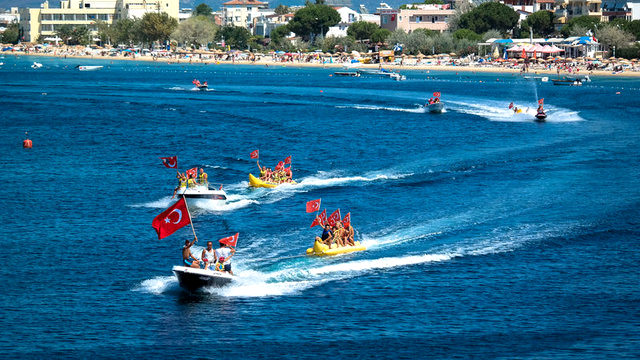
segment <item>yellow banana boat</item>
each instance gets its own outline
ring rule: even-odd
[[[310,256],[329,256],[347,253],[359,251],[365,251],[367,248],[358,241],[356,241],[354,246],[345,246],[341,247],[334,243],[330,249],[328,245],[316,240],[313,247],[306,250],[306,254]]]
[[[257,188],[275,188],[281,184],[270,182],[264,181],[256,177],[252,174],[249,174],[249,186]],[[291,182],[286,184],[291,184],[293,185],[298,184],[294,181]]]

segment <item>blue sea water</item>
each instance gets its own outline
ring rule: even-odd
[[[581,87],[561,87],[512,75],[406,71],[407,81],[397,82],[372,77],[344,78],[331,76],[333,69],[148,63],[5,56],[0,72],[1,125],[0,158],[6,194],[1,198],[0,307],[0,357],[23,358],[337,358],[621,359],[640,357],[640,121],[640,81],[627,78],[597,78]],[[204,167],[212,183],[222,183],[231,197],[225,205],[190,204],[200,243],[241,232],[233,265],[238,281],[228,287],[191,295],[181,290],[170,271],[180,260],[181,244],[193,235],[187,227],[160,241],[151,227],[151,220],[170,204],[175,172],[162,166],[159,157],[178,155],[180,168]],[[319,230],[308,228],[313,216],[304,212],[306,201],[319,198],[327,211],[351,212],[353,226],[368,251],[329,258],[309,258],[302,256]],[[272,165],[292,154],[296,187],[248,190],[246,177],[257,168],[248,153],[259,148],[262,163]],[[539,125],[529,116],[512,116],[506,106],[511,102],[534,109],[538,98],[544,98],[550,121]],[[435,91],[441,92],[448,111],[440,115],[424,113],[418,106]],[[193,91],[193,78],[209,81],[210,92]],[[99,72],[78,72],[75,65],[105,65]],[[21,149],[24,130],[34,142],[33,150]],[[29,68],[32,61],[43,62],[43,69]]]

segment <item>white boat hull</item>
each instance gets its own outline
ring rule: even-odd
[[[194,292],[205,287],[222,287],[227,285],[233,281],[233,275],[222,272],[182,266],[173,266],[172,271],[177,278],[181,287],[189,291]]]
[[[444,109],[444,103],[440,102],[437,103],[431,104],[430,104],[426,107],[429,113],[441,113]]]
[[[184,188],[178,190],[176,196],[180,195],[180,196],[184,195],[185,198],[190,199],[202,199],[206,200],[227,201],[227,193],[223,190],[213,190],[209,189],[205,186],[195,186],[197,187],[184,189]]]
[[[95,71],[103,68],[103,66],[78,66],[79,71]]]

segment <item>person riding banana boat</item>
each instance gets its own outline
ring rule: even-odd
[[[284,168],[285,164],[291,164],[290,157],[283,162],[282,160],[273,170],[265,166],[261,166],[258,159],[257,164],[259,171],[259,177],[256,177],[251,174],[249,176],[250,180],[249,185],[253,187],[259,187],[274,188],[279,185],[287,183],[292,184],[296,184],[293,178],[291,166]]]
[[[523,111],[523,109],[519,108],[512,102],[511,101],[508,108],[514,112],[514,114],[522,113]]]
[[[315,238],[314,246],[306,251],[307,255],[324,256],[334,255],[351,252],[362,251],[366,250],[366,247],[359,242],[354,240],[355,231],[350,222],[350,221],[343,225],[343,221],[337,221],[333,226],[326,222],[323,223],[323,219],[316,217],[315,223],[319,224],[323,230],[322,235]]]

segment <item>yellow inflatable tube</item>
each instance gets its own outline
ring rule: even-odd
[[[310,256],[329,256],[359,251],[365,251],[367,248],[358,241],[356,241],[354,246],[348,246],[340,247],[336,244],[332,244],[331,248],[327,245],[319,241],[315,241],[313,248],[308,248],[305,253]]]
[[[275,188],[282,184],[278,184],[264,181],[256,177],[252,174],[249,174],[249,186],[257,188]],[[298,184],[294,181],[290,182],[292,183],[287,183],[293,185]]]

